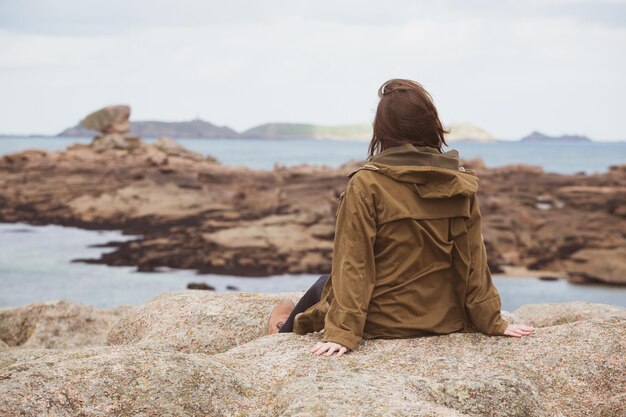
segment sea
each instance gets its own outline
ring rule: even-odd
[[[72,262],[82,258],[95,258],[112,249],[99,247],[105,243],[139,238],[115,230],[95,231],[53,225],[35,226],[24,223],[0,223],[0,307],[15,307],[35,302],[66,300],[85,303],[101,308],[111,308],[123,304],[138,305],[148,301],[160,292],[185,289],[188,283],[205,283],[214,287],[216,291],[237,291],[266,293],[306,291],[320,275],[279,275],[261,278],[215,275],[198,275],[194,271],[165,268],[153,273],[139,272],[133,267],[120,267]],[[367,142],[325,140],[177,139],[179,143],[194,151],[216,157],[222,164],[268,170],[278,166],[290,166],[304,163],[336,167],[348,161],[366,159]],[[462,158],[470,159],[480,157],[489,168],[519,163],[541,166],[546,172],[569,174],[583,172],[588,174],[606,172],[611,165],[626,164],[626,142],[536,143],[506,142],[481,143],[473,142],[454,142],[448,149],[457,149]],[[543,281],[532,277],[493,275],[494,282],[500,293],[504,310],[512,311],[523,304],[561,302],[578,300],[626,306],[626,287],[570,284],[566,281]],[[91,138],[35,137],[1,137],[0,142],[0,155],[29,149],[62,150],[72,143],[89,143]],[[149,143],[157,139],[145,139]]]

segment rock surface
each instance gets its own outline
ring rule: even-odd
[[[282,298],[288,298],[296,303],[304,293],[257,294],[251,293],[220,293],[205,291],[182,291],[164,293],[156,297],[149,302],[128,312],[111,328],[106,341],[108,345],[132,345],[155,348],[162,350],[175,350],[189,353],[194,352],[210,354],[220,352],[263,336],[267,329],[268,318],[275,303]]]
[[[305,273],[322,274],[330,270],[337,198],[345,188],[350,171],[361,164],[357,160],[336,168],[301,165],[287,168],[279,166],[270,171],[223,166],[214,159],[186,150],[168,138],[149,145],[137,138],[111,136],[88,145],[75,144],[60,152],[29,150],[0,157],[0,221],[77,226],[93,229],[118,229],[143,236],[127,242],[110,243],[113,251],[92,262],[135,266],[142,271],[153,271],[160,267],[187,268],[206,273],[252,276]],[[561,175],[543,172],[542,168],[518,165],[489,169],[480,160],[464,161],[465,166],[477,169],[484,235],[491,269],[494,274],[512,266],[560,273],[571,272],[572,281],[626,283],[626,256],[622,256],[626,246],[626,165],[616,166],[604,174]],[[611,256],[610,267],[598,268],[599,256]]]
[[[559,325],[584,320],[612,318],[615,317],[623,317],[625,312],[624,308],[618,306],[607,304],[601,304],[578,301],[576,302],[541,304],[527,304],[522,306],[515,310],[515,323],[524,323],[533,326],[542,327]]]
[[[197,355],[127,347],[100,347],[68,350],[28,350],[4,352],[0,358],[0,414],[7,416],[19,415],[38,416],[201,416],[247,415],[247,410],[255,410],[262,398],[251,398],[252,386],[241,373],[206,355]]]
[[[303,293],[261,294],[188,292],[163,293],[146,305],[127,311],[111,331],[109,340],[116,339],[119,345],[60,349],[4,349],[0,354],[0,415],[99,416],[120,415],[161,416],[231,415],[260,416],[529,416],[624,416],[626,321],[626,308],[580,302],[523,306],[506,317],[536,323],[537,331],[529,337],[515,338],[468,333],[405,339],[377,339],[361,341],[355,350],[341,357],[314,356],[308,349],[321,339],[321,332],[301,336],[291,333],[263,335],[269,311],[277,298],[296,298]],[[238,340],[229,343],[225,334]]]
[[[100,310],[85,304],[62,301],[52,301],[52,302],[32,304],[27,306],[14,308],[0,308],[0,340],[11,347],[30,348],[56,348],[60,349],[104,344],[111,327],[131,306],[121,306],[111,310]]]

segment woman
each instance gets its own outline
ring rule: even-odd
[[[268,333],[292,331],[299,334],[324,330],[323,340],[312,347],[311,352],[328,356],[353,350],[361,339],[411,337],[462,332],[477,332],[518,337],[529,335],[536,329],[523,324],[508,324],[500,315],[501,301],[489,271],[481,227],[481,217],[477,197],[478,179],[474,172],[459,166],[457,150],[442,151],[445,132],[431,97],[420,84],[410,80],[394,79],[383,83],[378,92],[379,99],[367,163],[352,172],[346,190],[339,196],[331,272],[320,277],[295,306],[288,300],[281,300],[271,313]]]

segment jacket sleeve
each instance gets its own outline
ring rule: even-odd
[[[331,271],[332,288],[333,296],[325,320],[323,341],[328,341],[338,343],[352,350],[362,338],[365,323],[370,299],[374,288],[375,280],[374,245],[377,229],[375,211],[373,205],[362,190],[357,187],[352,179],[348,184],[342,200],[338,208],[333,249],[333,255]]]
[[[492,281],[492,277],[487,262],[487,255],[482,232],[482,222],[477,193],[473,193],[471,205],[470,216],[467,222],[470,252],[471,257],[468,284],[468,290],[465,301],[467,314],[472,323],[480,332],[491,335],[502,335],[509,324],[501,317],[501,300],[498,292]]]

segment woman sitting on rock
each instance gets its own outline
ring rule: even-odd
[[[361,339],[410,337],[478,331],[490,335],[523,336],[532,334],[535,328],[522,324],[508,324],[501,316],[501,299],[490,274],[481,228],[481,216],[477,197],[478,179],[474,171],[461,168],[457,150],[442,151],[445,132],[431,97],[420,84],[409,80],[393,79],[383,84],[378,91],[379,101],[373,126],[373,134],[366,163],[348,175],[350,179],[338,202],[331,272],[321,276],[295,305],[289,300],[280,300],[270,316],[268,333],[291,332],[302,334],[324,330],[322,340],[310,349],[315,354],[329,356],[336,352],[340,355],[355,348]]]

